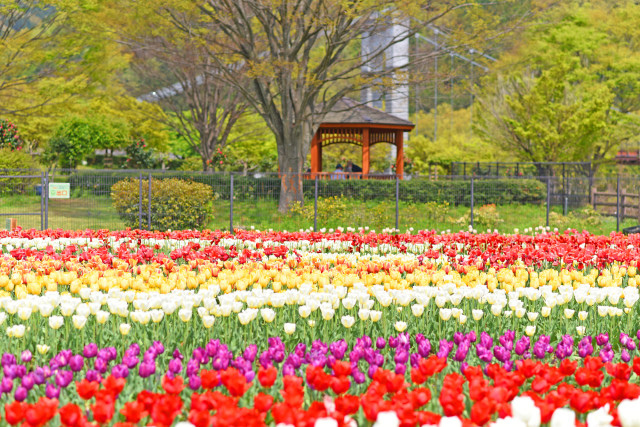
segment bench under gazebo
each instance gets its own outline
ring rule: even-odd
[[[362,146],[362,173],[345,173],[346,176],[361,177],[367,179],[370,169],[370,147],[379,143],[388,143],[396,146],[396,175],[402,180],[404,171],[403,140],[403,134],[412,130],[415,125],[408,121],[348,98],[342,98],[325,117],[318,129],[311,142],[311,178],[330,178],[335,172],[323,172],[322,161],[322,149],[328,145],[344,143]]]

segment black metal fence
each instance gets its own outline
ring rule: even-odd
[[[317,177],[307,174],[292,176],[268,173],[240,174],[164,171],[82,170],[57,170],[49,173],[23,170],[0,172],[0,217],[15,219],[22,228],[57,229],[122,229],[126,227],[160,230],[183,228],[286,230],[328,230],[340,227],[381,231],[387,229],[428,229],[457,231],[472,228],[479,231],[534,227],[581,228],[593,225],[597,231],[606,232],[637,224],[640,217],[640,181],[635,177],[608,178],[547,176],[464,176],[414,177],[343,175]],[[301,183],[302,190],[292,208],[280,212],[279,205],[283,179]],[[177,188],[184,181],[201,185],[192,194],[189,186]]]

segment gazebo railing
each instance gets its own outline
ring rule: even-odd
[[[385,180],[393,180],[396,178],[396,174],[364,174],[360,172],[308,172],[303,175],[303,179],[313,179],[317,176],[319,180],[347,180],[351,179],[356,180],[364,179]]]

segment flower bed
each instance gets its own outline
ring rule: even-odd
[[[632,425],[640,400],[640,371],[637,266],[640,236],[536,232],[512,235],[463,233],[378,234],[361,232],[303,233],[186,231],[182,232],[19,230],[0,233],[0,321],[8,337],[0,341],[3,371],[0,387],[6,423],[22,425],[169,425],[183,421],[196,425],[380,425],[541,425]]]

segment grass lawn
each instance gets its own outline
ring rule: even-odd
[[[91,197],[83,196],[66,199],[54,199],[49,201],[48,228],[79,229],[92,228],[124,229],[124,223],[113,207],[109,197]],[[355,227],[367,227],[380,231],[385,228],[395,227],[395,202],[382,203],[378,201],[363,202],[344,199],[320,199],[318,213],[318,228]],[[234,203],[234,227],[296,231],[313,227],[313,200],[305,200],[306,206],[295,213],[282,214],[277,211],[277,201],[271,200],[236,201]],[[401,202],[399,206],[399,228],[403,231],[411,227],[415,230],[428,229],[459,231],[467,228],[459,219],[469,214],[469,208],[423,204],[412,204]],[[481,213],[480,206],[475,209],[475,228],[480,232],[495,228],[503,232],[512,232],[517,228],[520,232],[529,227],[544,226],[546,221],[546,208],[544,204],[530,205],[504,205],[496,207],[497,216],[487,218]],[[559,229],[574,228],[598,234],[607,234],[616,229],[616,217],[594,216],[583,218],[573,215],[562,217],[562,207],[553,206],[550,227]],[[0,214],[40,213],[40,196],[20,195],[10,197],[0,196]],[[214,200],[213,205],[213,214],[205,227],[213,229],[229,229],[229,200]],[[19,225],[25,228],[40,228],[40,216],[16,216]],[[638,221],[627,219],[621,224],[621,228],[636,225]],[[4,219],[11,215],[2,215],[0,227],[5,225]],[[143,225],[146,226],[146,212],[143,208]]]

